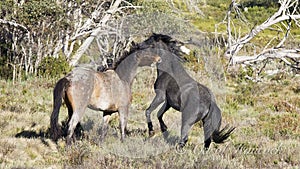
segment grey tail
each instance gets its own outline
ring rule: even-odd
[[[215,130],[212,135],[212,140],[216,143],[224,143],[225,140],[231,135],[235,128],[236,127],[229,127],[227,124],[224,128],[219,131]]]
[[[59,140],[58,139],[62,134],[63,133],[61,128],[58,123],[59,111],[60,108],[62,104],[62,100],[65,89],[69,84],[69,80],[68,79],[64,77],[58,81],[54,89],[53,94],[54,102],[53,107],[53,111],[51,115],[50,126],[50,130],[51,138],[55,141]]]

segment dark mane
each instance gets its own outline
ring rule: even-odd
[[[182,52],[178,47],[177,49],[178,45],[177,47],[178,44],[183,45],[184,43],[175,39],[168,35],[160,34],[153,33],[149,38],[139,44],[139,48],[141,49],[152,48],[165,48],[165,50],[169,50],[171,53],[175,54],[180,61],[186,61],[183,57],[184,54]],[[159,45],[159,43],[160,41],[164,43],[164,46]]]
[[[159,42],[160,40],[163,41],[164,43],[168,43],[166,44],[170,43],[173,38],[167,35],[153,33],[148,39],[143,42],[150,44],[154,42],[152,41]]]
[[[122,55],[117,60],[114,64],[114,68],[112,69],[115,69],[126,57],[135,52],[138,50],[138,46],[135,42],[131,42],[130,49],[129,51],[124,51]]]
[[[126,57],[135,52],[140,49],[138,49],[138,44],[134,43],[136,42],[131,42],[130,49],[129,51],[124,50],[122,55],[120,55],[122,56],[116,59],[118,60],[114,61],[112,60],[107,60],[108,64],[107,66],[102,65],[97,68],[97,71],[104,72],[102,71],[111,70],[115,70],[116,68]]]
[[[172,53],[175,54],[175,59],[176,57],[179,61],[184,62],[186,61],[184,57],[183,58],[183,54],[180,49],[176,48],[178,44],[183,44],[183,42],[181,42],[175,39],[168,35],[160,34],[153,33],[150,37],[142,42],[137,44],[134,42],[131,43],[129,51],[124,51],[122,55],[114,62],[112,64],[107,66],[103,66],[103,65],[98,67],[97,70],[102,72],[108,70],[113,70],[129,55],[139,50],[143,50],[149,48],[158,48],[162,49],[167,50]]]

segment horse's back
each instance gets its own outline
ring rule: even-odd
[[[94,89],[94,81],[95,77],[94,76],[95,72],[91,69],[83,68],[75,68],[65,77],[70,81],[69,85],[66,90],[66,96],[74,109],[79,109],[83,107],[86,107],[88,103],[92,93]]]

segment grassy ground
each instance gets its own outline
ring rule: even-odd
[[[41,79],[35,78],[13,83],[9,81],[0,80],[0,168],[300,168],[300,76],[280,74],[270,77],[265,77],[264,82],[254,83],[243,79],[243,75],[223,71],[223,66],[217,54],[211,53],[211,57],[198,60],[194,58],[196,63],[189,63],[185,65],[188,69],[191,76],[201,83],[206,85],[213,90],[222,111],[223,121],[223,126],[227,124],[237,127],[235,131],[226,143],[219,145],[213,144],[208,151],[203,151],[203,130],[200,123],[195,124],[190,133],[189,142],[183,150],[178,150],[175,144],[180,134],[180,113],[173,110],[167,112],[164,119],[169,128],[171,135],[169,142],[164,141],[159,131],[158,121],[156,117],[157,110],[152,113],[152,117],[156,134],[153,138],[148,139],[147,129],[144,112],[154,97],[153,85],[157,71],[149,68],[140,72],[133,85],[133,102],[131,106],[128,127],[129,131],[127,139],[124,143],[119,142],[118,116],[114,115],[110,124],[109,132],[104,143],[99,143],[98,130],[101,126],[102,112],[87,110],[82,122],[85,136],[77,141],[73,146],[66,148],[64,138],[60,139],[57,144],[50,140],[48,130],[50,122],[50,116],[52,109],[52,90],[57,79]],[[198,6],[205,14],[204,18],[187,11],[183,5],[175,6],[183,13],[182,17],[189,21],[198,29],[205,32],[214,32],[216,24],[223,20],[230,1],[218,0],[214,1],[206,1],[206,5]],[[263,22],[274,9],[249,8],[249,12],[244,15],[251,24],[241,30],[242,36],[252,27]],[[274,32],[265,31],[253,40],[263,47],[274,36]],[[170,10],[164,2],[152,7],[154,11],[163,11]],[[291,31],[293,44],[297,44],[299,28]],[[60,122],[65,120],[67,115],[66,107],[62,107],[60,115]],[[225,32],[225,25],[221,24],[217,31]],[[244,24],[237,22],[237,28]],[[142,1],[153,5],[150,1]],[[206,50],[211,51],[211,47]]]
[[[110,124],[110,130],[104,143],[98,143],[98,130],[100,125],[102,113],[89,110],[87,111],[82,124],[86,135],[69,148],[65,147],[64,139],[59,140],[58,145],[51,141],[48,136],[49,120],[52,109],[52,92],[55,80],[39,79],[32,79],[14,84],[1,80],[0,85],[1,94],[0,99],[0,168],[22,167],[29,168],[153,168],[286,168],[296,168],[300,166],[300,99],[299,95],[300,89],[300,77],[296,76],[256,83],[238,80],[226,74],[228,80],[212,80],[212,76],[204,71],[195,72],[190,69],[189,73],[198,81],[212,88],[217,97],[218,102],[223,112],[223,125],[228,124],[238,127],[227,143],[219,145],[213,144],[208,151],[203,151],[203,132],[200,122],[193,126],[187,146],[182,150],[176,149],[176,143],[178,139],[180,126],[180,113],[173,110],[168,111],[164,119],[170,130],[171,138],[168,143],[164,141],[160,133],[155,111],[152,116],[156,133],[154,138],[148,140],[144,112],[154,96],[154,92],[152,88],[156,74],[156,70],[148,68],[139,73],[133,85],[133,102],[131,109],[128,126],[129,132],[127,139],[124,143],[119,142],[118,116],[114,115]],[[66,108],[62,107],[60,115],[60,122],[66,118]],[[145,78],[146,75],[151,77]]]

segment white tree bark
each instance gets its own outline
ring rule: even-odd
[[[232,58],[232,63],[234,64],[238,64],[242,63],[245,64],[249,64],[257,62],[262,61],[269,58],[276,59],[280,59],[288,65],[293,66],[293,64],[285,58],[291,59],[298,60],[300,59],[300,49],[289,49],[291,50],[279,48],[277,49],[271,49],[264,51],[261,53],[255,56],[237,56]],[[294,67],[296,68],[300,68],[299,66]]]
[[[113,15],[118,11],[118,8],[122,1],[123,0],[116,0],[106,12],[106,13],[101,20],[100,23],[99,27],[95,29],[91,32],[91,34],[83,43],[76,52],[74,56],[73,55],[70,61],[70,65],[72,66],[75,66],[83,54],[88,48],[96,36],[102,31],[104,26],[105,26],[107,22],[111,17]],[[92,20],[87,20],[87,22],[90,22]]]
[[[228,46],[228,48],[225,53],[225,57],[230,58],[235,57],[235,56],[244,46],[246,44],[252,40],[257,34],[275,24],[288,20],[294,20],[297,26],[300,27],[299,20],[300,20],[300,16],[299,11],[296,10],[300,8],[299,7],[298,0],[281,0],[283,1],[278,1],[282,4],[281,5],[278,11],[263,23],[257,26],[251,30],[248,34],[232,43],[232,45]],[[293,8],[296,9],[292,11],[292,14],[289,9],[289,8]],[[232,42],[231,38],[230,41]]]
[[[25,26],[12,21],[8,21],[0,18],[0,24],[8,24],[14,27],[21,28],[27,32],[29,32],[27,28],[26,26],[25,28]]]

